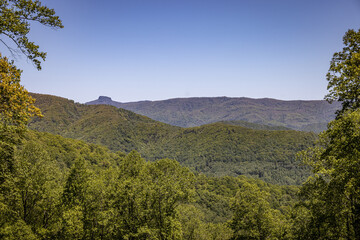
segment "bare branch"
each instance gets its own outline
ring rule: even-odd
[[[0,40],[6,47],[9,51],[12,57],[16,60],[17,60],[17,59],[20,55],[18,52],[18,50],[11,47],[4,41],[1,39]]]
[[[12,38],[14,37],[4,32],[1,34],[3,34],[11,39],[16,45],[23,54],[28,58],[29,58],[29,54],[27,54],[25,50],[23,48],[16,40],[17,39]]]

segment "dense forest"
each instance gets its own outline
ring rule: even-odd
[[[226,222],[232,219],[232,213],[237,207],[234,196],[240,191],[254,199],[259,198],[269,218],[277,217],[284,221],[292,205],[298,187],[269,185],[259,180],[254,180],[244,177],[226,177],[218,178],[192,173],[189,169],[181,167],[176,160],[163,159],[152,162],[146,161],[135,151],[126,155],[120,152],[114,153],[103,147],[46,133],[28,131],[15,153],[12,177],[6,178],[2,185],[3,200],[1,222],[2,229],[0,233],[3,237],[15,236],[26,239],[46,238],[71,239],[227,239],[232,236],[232,227]],[[275,226],[265,226],[270,233]],[[261,219],[262,222],[270,219]]]
[[[20,83],[21,72],[8,57],[0,56],[0,239],[249,239],[345,239],[360,240],[360,87],[360,31],[348,30],[343,38],[344,48],[333,56],[327,76],[329,94],[325,97],[329,102],[338,101],[342,104],[334,120],[329,123],[327,129],[316,137],[312,134],[285,130],[247,128],[234,122],[216,123],[194,128],[179,128],[155,121],[128,111],[106,106],[86,106],[55,97],[37,97],[40,109],[35,105],[35,100]],[[57,29],[64,27],[53,9],[43,6],[41,2],[9,0],[0,2],[0,34],[11,39],[19,50],[39,69],[46,56],[37,45],[28,39],[30,21],[36,21],[43,25]],[[300,186],[270,184],[274,179],[275,174],[266,182],[259,179],[261,174],[266,175],[266,162],[275,162],[277,168],[294,163],[292,157],[300,150],[296,157],[313,173]],[[202,169],[201,159],[205,160],[225,163],[235,161],[231,155],[241,156],[240,161],[230,167],[245,165],[245,169],[251,169],[245,162],[254,162],[254,166],[265,165],[261,172],[256,168],[257,178],[244,176],[246,172],[241,172],[236,176],[218,176]],[[180,159],[188,149],[192,150],[182,162],[167,157]],[[39,130],[32,130],[27,126],[31,122],[30,126]],[[231,174],[226,169],[222,175]],[[199,173],[200,169],[208,174]],[[188,160],[190,168],[185,166]],[[115,124],[116,131],[111,127]]]
[[[36,94],[31,94],[36,100],[36,106],[41,109],[44,117],[34,119],[29,125],[31,129],[60,135],[106,146],[113,151],[121,151],[127,153],[133,150],[138,151],[146,159],[152,161],[164,158],[174,159],[193,170],[214,176],[235,176],[242,175],[259,178],[267,182],[277,184],[293,184],[300,185],[310,174],[309,168],[300,165],[296,158],[296,153],[313,145],[316,135],[312,133],[290,130],[280,127],[273,127],[262,125],[235,121],[231,122],[221,122],[190,128],[181,128],[162,123],[126,110],[104,105],[97,105],[89,106],[81,104],[62,98],[48,95]]]

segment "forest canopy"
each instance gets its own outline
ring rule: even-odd
[[[153,138],[139,139],[154,148],[148,152],[159,150],[152,142],[163,140],[161,153],[148,162],[136,151],[112,151],[103,146],[27,129],[26,125],[32,116],[42,116],[28,93],[20,84],[20,72],[9,59],[0,55],[0,117],[0,239],[250,239],[360,239],[360,150],[360,108],[359,99],[360,73],[359,69],[360,31],[349,30],[345,35],[343,51],[334,54],[328,74],[330,92],[327,99],[341,101],[343,108],[337,114],[337,118],[328,125],[328,129],[320,135],[316,145],[302,152],[299,157],[312,169],[313,174],[301,187],[273,185],[254,178],[225,176],[221,177],[207,176],[180,165],[178,161],[166,158],[168,143],[142,125],[143,121],[160,129],[162,125],[133,113],[121,112],[121,117],[132,116],[132,125],[121,126],[124,141],[130,149],[132,137],[140,130],[145,135]],[[37,69],[41,69],[41,60],[45,60],[46,54],[27,38],[32,20],[54,28],[63,28],[62,23],[53,10],[42,5],[40,1],[24,0],[0,0],[0,40],[14,54],[4,37],[10,39],[18,50],[34,63]],[[196,136],[208,130],[207,138],[218,136],[219,140],[211,149],[205,144],[205,152],[227,150],[221,143],[233,141],[241,135],[232,134],[241,128],[226,125],[214,124],[209,126],[182,130],[175,137],[181,140],[177,143],[196,145]],[[267,131],[260,131],[257,142],[269,135]],[[194,150],[192,161],[203,158],[205,154],[197,155]],[[179,129],[169,126],[163,135]],[[241,127],[242,134],[256,132]],[[287,141],[293,141],[292,132],[284,131],[289,137]],[[181,156],[186,148],[178,148],[176,153]],[[295,149],[304,148],[303,144],[295,145]],[[69,119],[62,119],[65,127]],[[74,118],[78,112],[74,106]],[[241,148],[242,140],[236,144]],[[83,122],[82,128],[89,122]]]

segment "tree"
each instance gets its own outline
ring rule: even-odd
[[[55,12],[54,10],[42,5],[39,0],[0,0],[0,33],[1,37],[0,40],[8,49],[13,56],[14,56],[17,50],[26,56],[40,71],[41,67],[41,60],[45,61],[46,53],[39,50],[39,46],[29,40],[28,35],[30,31],[30,22],[37,22],[45,26],[51,27],[55,29],[58,28],[63,28],[62,23],[58,16],[55,16]],[[15,44],[15,48],[11,47]]]
[[[14,66],[6,57],[2,57],[0,53],[0,92],[1,96],[0,103],[0,114],[1,122],[5,125],[11,125],[19,127],[25,127],[31,116],[40,116],[40,110],[33,105],[35,101],[28,93],[26,89],[20,84],[21,71]]]
[[[194,178],[194,176],[189,169],[180,166],[178,161],[167,159],[162,159],[150,164],[146,170],[146,175],[150,177],[150,183],[149,188],[151,196],[150,201],[151,210],[150,214],[153,219],[152,223],[157,232],[158,239],[181,239],[181,224],[178,219],[177,210],[180,204],[185,203],[190,199],[193,189],[192,185]]]
[[[18,144],[22,133],[30,117],[35,116],[41,116],[40,110],[33,105],[35,100],[33,99],[20,83],[20,79],[21,71],[14,66],[7,58],[1,57],[0,53],[0,133],[0,186],[4,179],[6,174],[13,172],[14,145]]]
[[[271,236],[272,232],[273,216],[273,211],[270,207],[269,203],[266,198],[269,194],[263,191],[261,191],[257,185],[245,182],[241,188],[237,193],[233,200],[232,207],[234,213],[233,217],[230,222],[230,227],[234,232],[233,239],[251,239],[258,240],[267,239]]]
[[[342,102],[342,109],[338,111],[336,119],[329,124],[327,130],[320,135],[316,146],[300,154],[304,163],[312,167],[314,175],[305,182],[300,191],[301,202],[297,205],[306,208],[302,225],[305,221],[306,227],[294,227],[307,230],[299,235],[301,239],[360,239],[360,176],[359,172],[360,166],[360,52],[360,31],[348,30],[343,38],[345,46],[342,52],[335,53],[330,66],[328,76],[330,93],[326,96],[329,101],[338,100]]]
[[[330,123],[327,131],[321,134],[317,146],[308,150],[302,154],[303,161],[312,167],[315,176],[308,179],[301,189],[302,205],[307,207],[310,211],[312,216],[309,222],[308,231],[308,235],[314,238],[333,239],[345,238],[346,239],[360,239],[360,175],[359,171],[360,167],[360,108],[352,112],[346,112],[342,114],[340,118]]]
[[[30,240],[33,234],[44,237],[48,236],[58,219],[56,206],[58,205],[61,190],[60,177],[61,173],[54,159],[50,159],[47,151],[41,144],[33,140],[28,142],[24,140],[24,144],[16,151],[14,165],[15,172],[9,175],[1,185],[0,200],[0,238],[7,238],[14,237],[14,239],[22,239],[22,231],[29,235]]]
[[[341,52],[336,52],[333,56],[331,61],[329,70],[327,74],[328,86],[329,94],[325,98],[330,102],[335,101],[340,101],[342,104],[342,109],[337,113],[341,114],[348,109],[354,110],[360,107],[360,28],[357,32],[353,30],[348,30],[343,38],[343,42],[345,46]]]
[[[62,197],[62,204],[63,212],[62,216],[63,224],[62,237],[68,239],[83,239],[85,232],[84,233],[85,226],[84,221],[86,213],[86,209],[87,205],[86,201],[89,184],[91,173],[87,168],[85,160],[79,157],[75,162],[71,169],[69,174],[67,178]]]
[[[203,212],[192,204],[184,204],[179,207],[179,219],[181,223],[182,229],[182,239],[195,240],[226,240],[231,238],[232,234],[232,230],[228,227],[226,223],[216,223],[206,222],[204,218],[205,218],[204,212]]]
[[[116,213],[112,222],[116,227],[115,236],[112,238],[127,239],[182,239],[181,224],[178,217],[178,209],[181,204],[187,202],[192,192],[192,183],[194,176],[188,169],[181,167],[179,163],[174,160],[164,159],[152,163],[146,162],[142,159],[138,153],[131,151],[120,164],[119,168],[120,172],[119,180],[115,188],[115,193],[114,208]]]
[[[43,174],[47,171],[41,171],[43,166],[47,166],[46,161],[39,160],[28,155],[24,158],[15,159],[15,146],[19,144],[31,116],[41,116],[40,110],[34,106],[34,100],[20,83],[21,71],[15,67],[13,61],[10,61],[0,53],[0,210],[1,217],[0,226],[0,238],[15,239],[36,239],[32,231],[43,229],[49,219],[48,215],[50,211],[45,210],[44,214],[37,214],[49,206],[45,207],[48,202],[42,206],[45,195],[45,185],[50,182]],[[0,0],[0,41],[7,47],[13,58],[18,50],[23,54],[40,70],[42,65],[40,59],[45,60],[46,53],[39,50],[39,46],[29,40],[28,35],[30,31],[30,22],[37,22],[43,25],[55,28],[63,28],[61,22],[53,10],[41,5],[39,0]]]
[[[149,183],[147,177],[144,173],[146,162],[136,151],[131,151],[121,162],[119,168],[119,179],[115,185],[115,198],[113,206],[115,210],[115,215],[113,219],[114,225],[116,226],[114,238],[123,239],[151,239],[155,234],[148,225],[149,218],[149,208],[148,199],[149,194],[147,190],[149,186]]]
[[[8,171],[12,172],[12,161],[14,152],[14,148],[21,136],[21,132],[24,128],[32,116],[41,116],[40,110],[33,106],[35,100],[29,96],[28,92],[20,84],[21,71],[14,66],[14,64],[0,54],[0,148],[0,185]],[[15,49],[17,49],[36,65],[37,69],[41,70],[41,63],[39,59],[45,60],[46,53],[39,51],[39,46],[29,40],[27,36],[30,31],[30,22],[38,22],[43,25],[55,28],[63,28],[60,18],[56,16],[54,10],[42,5],[40,1],[36,0],[0,0],[0,40],[10,51],[13,56],[15,51],[6,40],[10,40],[15,45]]]

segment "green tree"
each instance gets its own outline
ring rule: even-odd
[[[33,105],[35,100],[32,98],[20,83],[20,79],[21,71],[18,69],[4,57],[2,57],[0,53],[0,129],[0,184],[3,182],[6,175],[13,171],[14,146],[18,144],[27,123],[32,116],[41,116],[40,110]]]
[[[179,219],[181,223],[182,229],[182,238],[189,240],[223,240],[230,239],[233,233],[231,229],[224,223],[206,223],[204,220],[204,213],[198,208],[193,205],[187,204],[183,204],[178,208],[179,212]]]
[[[43,237],[49,236],[54,226],[58,220],[57,215],[57,206],[59,202],[61,190],[61,173],[55,161],[50,159],[46,151],[43,146],[34,141],[30,141],[23,144],[20,149],[16,151],[14,165],[14,172],[7,177],[1,186],[1,190],[0,233],[0,237],[8,238],[11,234],[15,239],[17,235],[21,239],[21,229],[26,232],[31,231],[31,234]]]
[[[1,169],[2,174],[7,170],[12,168],[9,162],[13,155],[13,148],[19,138],[19,130],[22,130],[32,116],[41,116],[40,110],[33,105],[35,100],[29,96],[28,92],[20,84],[21,71],[14,66],[13,62],[10,61],[0,53],[0,144],[1,148],[0,152],[0,156],[2,164]],[[41,63],[39,59],[45,60],[46,53],[39,51],[39,46],[29,40],[28,35],[30,31],[30,22],[37,22],[43,25],[55,28],[62,28],[63,26],[58,16],[55,16],[55,11],[45,6],[42,6],[40,1],[36,0],[0,0],[0,41],[14,54],[15,49],[19,50],[30,60],[34,63],[39,70],[41,69]],[[6,40],[10,40],[15,46],[13,49]]]
[[[86,200],[90,177],[91,174],[86,165],[84,159],[78,158],[75,162],[71,169],[66,181],[62,197],[62,205],[63,211],[62,218],[63,222],[62,237],[69,239],[79,239],[83,238],[84,234],[85,226],[84,222],[86,209]]]
[[[107,168],[102,168],[96,167],[97,170],[92,174],[86,194],[85,202],[84,221],[84,225],[85,235],[84,239],[112,239],[114,235],[114,231],[116,227],[115,221],[112,221],[113,216],[115,215],[115,211],[113,207],[114,193],[114,187],[119,179],[118,178],[118,170],[115,166]]]
[[[115,187],[115,197],[113,207],[115,210],[115,214],[112,221],[115,223],[116,227],[114,234],[114,238],[123,239],[153,239],[155,235],[149,223],[151,218],[149,215],[150,207],[148,202],[150,193],[148,191],[149,183],[147,177],[144,173],[146,162],[137,152],[133,151],[127,155],[119,165],[119,178]]]
[[[4,182],[6,177],[13,171],[14,148],[22,136],[22,131],[32,116],[41,116],[40,110],[34,107],[34,99],[30,97],[28,93],[20,83],[21,71],[14,66],[14,64],[0,54],[0,154],[0,185]],[[53,10],[41,5],[40,1],[24,0],[0,0],[0,41],[9,49],[12,54],[14,53],[13,48],[7,43],[6,39],[10,40],[15,45],[15,49],[19,50],[24,54],[34,63],[39,70],[41,69],[39,57],[45,61],[46,54],[38,50],[39,46],[29,41],[27,36],[30,31],[30,22],[35,21],[46,26],[56,28],[63,27],[59,19]]]
[[[328,75],[330,93],[326,96],[328,100],[338,100],[342,102],[343,107],[337,114],[337,118],[328,125],[328,129],[320,135],[316,146],[307,150],[300,155],[304,163],[312,167],[314,177],[309,178],[302,187],[300,193],[301,201],[298,205],[302,216],[302,223],[296,220],[295,229],[303,229],[303,232],[296,231],[299,239],[360,239],[360,176],[359,172],[360,166],[360,55],[360,31],[348,30],[343,38],[345,46],[342,52],[335,53],[331,63]]]
[[[180,204],[188,202],[193,192],[192,181],[193,183],[194,178],[193,174],[186,168],[180,166],[180,165],[176,160],[162,159],[148,165],[146,174],[150,177],[150,187],[151,198],[150,202],[151,208],[151,214],[154,221],[153,223],[159,239],[181,239],[181,224],[178,219],[178,214],[177,210]]]
[[[45,61],[46,53],[39,50],[39,46],[29,40],[28,35],[30,31],[30,22],[37,22],[41,24],[55,29],[58,28],[63,28],[62,23],[58,16],[55,15],[55,11],[52,9],[42,5],[39,0],[0,0],[0,33],[1,37],[0,40],[8,49],[12,55],[16,55],[16,49],[26,56],[40,71],[41,67],[41,60]]]
[[[33,186],[30,182],[34,179],[26,175],[18,175],[23,173],[23,167],[30,161],[23,161],[15,158],[15,153],[16,145],[19,145],[23,136],[26,124],[31,116],[41,116],[40,110],[33,106],[34,99],[30,97],[28,93],[20,84],[20,76],[21,72],[6,58],[0,55],[0,146],[0,203],[3,215],[0,222],[0,231],[6,236],[9,232],[14,236],[18,236],[20,240],[22,231],[28,232],[32,229],[27,225],[34,214],[22,213],[15,217],[13,213],[18,212],[21,201],[20,197],[22,191],[28,191],[33,192]],[[28,211],[28,202],[22,201],[23,210]],[[43,196],[36,191],[40,198],[33,199],[36,205]],[[27,190],[20,186],[23,179],[26,183]],[[28,169],[32,174],[34,169]],[[29,197],[33,196],[31,193]]]
[[[317,146],[308,150],[302,154],[303,161],[312,167],[315,176],[309,179],[303,186],[301,190],[302,203],[310,210],[312,216],[309,222],[309,235],[317,238],[328,239],[337,239],[341,238],[350,239],[360,239],[360,174],[358,170],[360,167],[360,108],[352,112],[346,112],[342,114],[340,118],[330,123],[328,130],[320,135],[320,138]]]
[[[229,223],[231,228],[234,232],[233,239],[249,239],[259,240],[268,239],[272,235],[273,227],[273,212],[267,199],[269,196],[268,192],[261,191],[257,185],[245,182],[241,188],[237,193],[233,200],[232,207],[234,214],[230,222]]]
[[[15,146],[19,145],[30,117],[35,116],[41,116],[40,110],[34,106],[34,100],[20,84],[21,71],[10,61],[0,53],[0,178],[0,207],[1,211],[0,236],[9,239],[36,239],[33,231],[43,234],[50,222],[49,215],[53,211],[44,209],[53,207],[52,200],[48,201],[43,199],[51,195],[47,185],[51,183],[51,179],[44,176],[48,165],[41,156],[28,155],[24,158],[15,159]],[[53,10],[41,5],[39,0],[0,0],[0,41],[8,48],[13,58],[18,51],[23,54],[40,70],[41,66],[41,59],[45,61],[46,53],[39,50],[39,46],[29,40],[28,35],[30,31],[30,22],[36,22],[54,28],[63,28],[61,22]],[[43,215],[38,214],[43,211]]]
[[[341,52],[336,52],[333,56],[331,61],[329,70],[327,74],[328,86],[329,94],[325,98],[330,102],[335,101],[340,101],[342,104],[342,110],[338,111],[341,113],[348,109],[356,109],[360,107],[360,37],[360,28],[358,31],[352,30],[347,31],[343,38],[343,42],[345,46]]]
[[[114,238],[127,239],[181,239],[182,235],[181,224],[178,217],[178,209],[181,204],[187,202],[192,192],[192,187],[193,175],[188,169],[181,167],[179,163],[173,160],[165,159],[150,163],[141,158],[139,154],[133,151],[124,158],[119,167],[120,171],[119,180],[115,189],[114,209],[116,213],[113,221],[116,225],[116,229]]]

